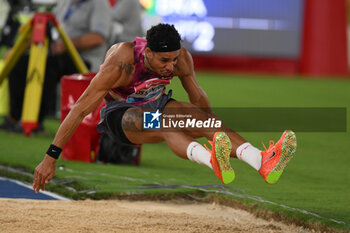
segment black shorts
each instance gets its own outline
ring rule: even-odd
[[[145,104],[140,106],[136,106],[129,103],[122,102],[118,101],[113,101],[107,104],[100,112],[101,120],[96,129],[101,133],[105,133],[115,140],[114,141],[129,145],[134,145],[126,136],[122,128],[122,119],[126,111],[130,108],[136,108],[156,110],[158,109],[162,112],[167,103],[175,99],[171,99],[172,92],[171,89],[168,94],[164,94],[156,100]]]

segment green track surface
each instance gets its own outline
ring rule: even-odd
[[[348,127],[346,132],[326,133],[296,132],[298,147],[296,154],[285,170],[280,180],[274,185],[267,185],[256,171],[239,160],[231,159],[236,175],[234,182],[224,187],[211,170],[204,166],[176,157],[165,143],[143,146],[140,166],[130,166],[91,164],[59,160],[54,183],[47,188],[74,198],[107,198],[114,194],[144,194],[213,193],[217,195],[240,200],[252,204],[258,203],[259,207],[283,212],[288,216],[296,217],[305,221],[316,221],[338,229],[350,230],[350,136]],[[277,76],[237,75],[210,73],[198,73],[197,77],[201,86],[207,94],[213,107],[347,107],[347,124],[349,120],[350,88],[350,81],[337,79],[310,79],[298,77],[281,78]],[[59,123],[56,119],[50,119],[44,122],[49,135],[28,138],[21,135],[11,134],[0,131],[0,165],[22,168],[31,173],[42,159],[47,148],[51,142]],[[268,145],[269,140],[278,140],[282,132],[242,132],[241,135],[258,148],[263,149],[262,144]],[[187,96],[177,79],[172,82],[173,98],[187,102]],[[13,176],[12,173],[0,169],[0,175]],[[64,187],[73,187],[76,191],[68,190]],[[18,174],[18,178],[31,180]]]

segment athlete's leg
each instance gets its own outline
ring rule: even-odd
[[[137,108],[129,108],[123,116],[122,121],[122,127],[124,132],[126,136],[132,143],[137,144],[151,144],[160,142],[165,141],[173,152],[180,157],[187,159],[186,151],[187,147],[194,139],[180,130],[172,132],[167,132],[162,129],[143,129],[142,123],[144,110]]]
[[[232,146],[233,151],[230,156],[235,157],[237,153],[238,158],[246,162],[258,171],[268,184],[277,182],[287,164],[294,154],[296,149],[296,141],[295,134],[291,131],[286,131],[276,145],[271,147],[264,152],[262,152],[245,141],[241,136],[222,124],[221,129],[209,130],[191,130],[181,129],[170,131],[167,129],[142,129],[143,110],[130,107],[124,115],[122,122],[122,127],[125,134],[128,139],[135,144],[152,143],[157,143],[165,140],[174,153],[183,158],[191,158],[188,153],[190,146],[195,142],[194,138],[202,136],[206,137],[210,139],[215,135],[215,131],[225,131],[230,138],[226,138],[231,142],[229,146],[225,140],[220,144],[220,140],[215,136],[213,141],[219,145],[225,145],[221,151],[219,157],[213,152],[210,161],[212,165],[214,155],[217,164],[221,165],[229,165],[231,170],[229,170],[229,183],[234,179],[234,174],[227,158],[220,164],[220,160],[216,159],[225,154],[226,149]],[[168,103],[163,111],[163,114],[189,114],[193,117],[204,121],[210,118],[219,119],[212,114],[203,111],[192,104],[174,101]],[[223,179],[223,170],[220,169],[218,174],[215,170],[219,166],[213,166],[216,175],[225,183],[225,179]],[[201,159],[206,158],[203,153],[199,153],[197,158]]]
[[[165,128],[157,129],[143,129],[142,124],[143,110],[139,108],[130,108],[123,114],[122,123],[123,132],[130,142],[137,144],[150,143],[157,143],[165,140],[166,142],[173,152],[181,158],[188,159],[207,166],[213,170],[218,178],[225,184],[232,182],[235,176],[229,160],[231,149],[231,144],[229,139],[225,133],[216,133],[212,145],[212,151],[207,150],[192,137],[181,129],[174,129],[168,132]]]
[[[204,121],[208,119],[213,119],[219,120],[219,118],[213,114],[205,111],[190,103],[175,101],[171,101],[166,105],[164,109],[163,114],[171,115],[178,114],[186,115],[190,115],[195,119]],[[231,141],[232,149],[231,153],[231,157],[236,157],[236,151],[238,147],[247,141],[237,133],[227,127],[223,123],[221,128],[209,129],[184,129],[187,134],[194,138],[206,137],[207,139],[212,140],[214,134],[219,131],[225,132],[229,137]]]
[[[245,162],[257,170],[267,183],[276,183],[287,164],[293,156],[296,150],[296,138],[294,133],[287,129],[282,135],[280,139],[276,144],[272,144],[269,149],[263,152],[253,146],[244,139],[238,134],[224,125],[223,123],[221,129],[206,129],[202,130],[196,129],[187,130],[186,134],[196,138],[202,136],[211,139],[213,134],[217,131],[224,131],[230,138],[232,146],[231,157],[236,157]],[[211,118],[219,119],[212,114],[202,110],[190,103],[171,101],[166,106],[163,112],[170,115],[175,114],[190,115],[194,118],[204,121]]]
[[[143,129],[142,127],[143,111],[138,108],[129,108],[124,114],[122,122],[122,127],[127,138],[132,142],[136,144],[151,143],[157,143],[163,141],[167,141],[169,147],[181,157],[186,158],[186,153],[184,153],[188,144],[196,138],[205,137],[210,140],[212,140],[215,133],[221,131],[226,133],[230,139],[232,147],[231,153],[231,157],[236,157],[236,149],[247,141],[246,140],[223,124],[221,128],[211,129],[192,129],[190,130],[185,128],[181,129]],[[163,115],[172,115],[177,114],[190,115],[195,119],[204,121],[210,118],[219,119],[214,115],[204,111],[190,103],[175,101],[170,101],[165,107],[163,111]]]

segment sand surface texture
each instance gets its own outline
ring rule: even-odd
[[[99,201],[86,200],[84,201],[45,201],[14,199],[0,199],[0,232],[163,232],[255,232],[259,233],[268,232],[310,232],[300,227],[290,226],[272,220],[268,221],[254,217],[253,215],[245,211],[241,210],[214,204],[201,204],[162,202],[140,201],[121,201],[117,200]]]

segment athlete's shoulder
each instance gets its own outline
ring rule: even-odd
[[[124,42],[115,44],[109,49],[107,53],[103,64],[100,70],[100,76],[105,77],[104,80],[112,80],[114,81],[113,85],[109,85],[113,88],[120,86],[123,86],[129,83],[131,75],[134,69],[133,46],[133,42]]]
[[[133,63],[134,57],[134,49],[135,43],[133,42],[120,42],[122,43],[117,43],[112,46],[111,47],[108,51],[106,55],[106,58],[111,56],[112,57],[115,59],[128,63]]]

